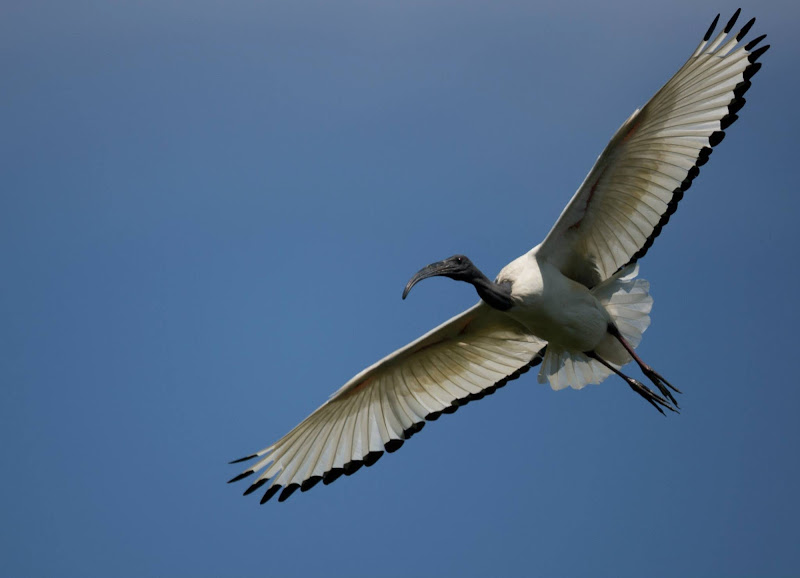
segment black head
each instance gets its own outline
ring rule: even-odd
[[[404,300],[413,286],[419,282],[427,278],[437,276],[444,276],[456,280],[471,282],[479,277],[483,277],[483,275],[467,257],[463,255],[455,255],[442,261],[430,264],[419,271],[413,276],[406,286],[403,293]]]

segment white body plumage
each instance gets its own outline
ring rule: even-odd
[[[611,317],[600,302],[585,285],[576,282],[563,275],[555,266],[537,256],[538,247],[508,264],[497,277],[498,282],[511,281],[511,294],[516,304],[506,313],[523,325],[535,335],[553,345],[578,353],[594,350],[606,334]]]

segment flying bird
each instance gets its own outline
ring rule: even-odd
[[[578,389],[616,374],[658,411],[677,411],[676,388],[634,352],[648,324],[652,302],[647,281],[637,278],[638,260],[646,254],[727,129],[737,119],[752,78],[762,65],[757,61],[770,45],[758,46],[766,35],[742,43],[755,21],[754,17],[733,35],[739,9],[715,37],[718,14],[686,64],[640,109],[635,110],[616,132],[542,243],[504,267],[493,282],[465,256],[459,254],[424,267],[411,278],[402,294],[404,300],[414,285],[429,277],[442,276],[472,284],[481,300],[475,305],[356,375],[300,424],[274,444],[233,463],[256,460],[230,483],[258,474],[243,494],[248,495],[267,485],[261,504],[278,494],[282,502],[299,488],[305,492],[321,481],[326,484],[376,462],[386,452],[393,453],[428,422],[491,393],[539,364],[538,380],[557,390],[568,386]],[[654,389],[622,372],[622,367],[633,360]]]

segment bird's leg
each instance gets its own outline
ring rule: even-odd
[[[665,415],[662,407],[677,413],[677,411],[666,399],[652,391],[642,383],[628,376],[617,369],[601,358],[593,351],[585,352],[588,357],[596,360],[622,378],[631,388],[634,391],[641,396],[652,405],[663,415]]]
[[[637,363],[642,371],[658,388],[664,396],[668,398],[677,407],[679,407],[675,399],[668,389],[671,389],[679,394],[683,393],[675,387],[643,361],[636,353],[632,347],[613,324],[609,324],[608,333],[616,338]]]

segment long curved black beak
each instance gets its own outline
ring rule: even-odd
[[[431,277],[445,275],[453,270],[453,266],[445,261],[440,261],[426,266],[419,271],[410,279],[405,288],[402,295],[402,299],[405,299],[414,285],[423,280]]]

